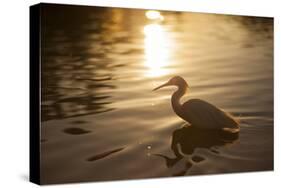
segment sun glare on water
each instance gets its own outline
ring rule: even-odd
[[[159,11],[151,10],[150,10],[145,13],[147,14],[145,14],[148,19],[153,20],[162,20],[160,21],[164,20],[164,18]]]
[[[167,65],[169,64],[170,52],[170,43],[169,37],[167,32],[161,24],[157,23],[152,23],[145,26],[144,27],[143,31],[145,36],[144,40],[145,56],[145,61],[144,63],[147,68],[148,66],[148,70],[146,75],[152,77],[156,77],[164,75],[169,73],[168,72]],[[157,19],[162,18],[163,20],[163,16],[157,11],[148,11],[147,10],[146,15],[148,19]]]
[[[169,50],[167,47],[168,42],[165,31],[163,30],[162,26],[161,26],[157,24],[149,24],[144,27],[145,41],[144,40],[145,48],[145,64],[149,69],[147,74],[154,77],[159,76],[166,74],[167,74],[167,69],[164,67],[168,65],[169,54]]]

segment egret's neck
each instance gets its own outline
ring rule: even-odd
[[[177,115],[181,116],[182,112],[181,114],[181,107],[180,100],[182,96],[186,93],[186,87],[178,87],[178,90],[177,91],[173,93],[171,101],[172,101],[172,105],[173,109]]]

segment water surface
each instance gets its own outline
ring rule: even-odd
[[[265,18],[164,11],[156,12],[155,17],[149,15],[148,10],[120,9],[45,5],[43,9],[42,24],[42,92],[41,163],[42,183],[112,180],[176,176],[220,173],[273,170],[273,19]],[[175,88],[167,88],[152,93],[153,88],[165,82],[176,74],[185,78],[190,87],[187,95],[183,98],[182,102],[192,98],[201,98],[237,116],[242,121],[240,134],[232,136],[209,132],[199,132],[182,126],[186,123],[174,114],[170,102],[170,97]]]

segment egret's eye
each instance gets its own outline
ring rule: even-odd
[[[176,79],[174,78],[173,77],[170,81],[171,84],[175,84],[176,83]]]

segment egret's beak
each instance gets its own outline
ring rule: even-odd
[[[168,82],[165,83],[153,89],[152,91],[155,91],[161,88],[167,86],[168,86],[172,85]]]

